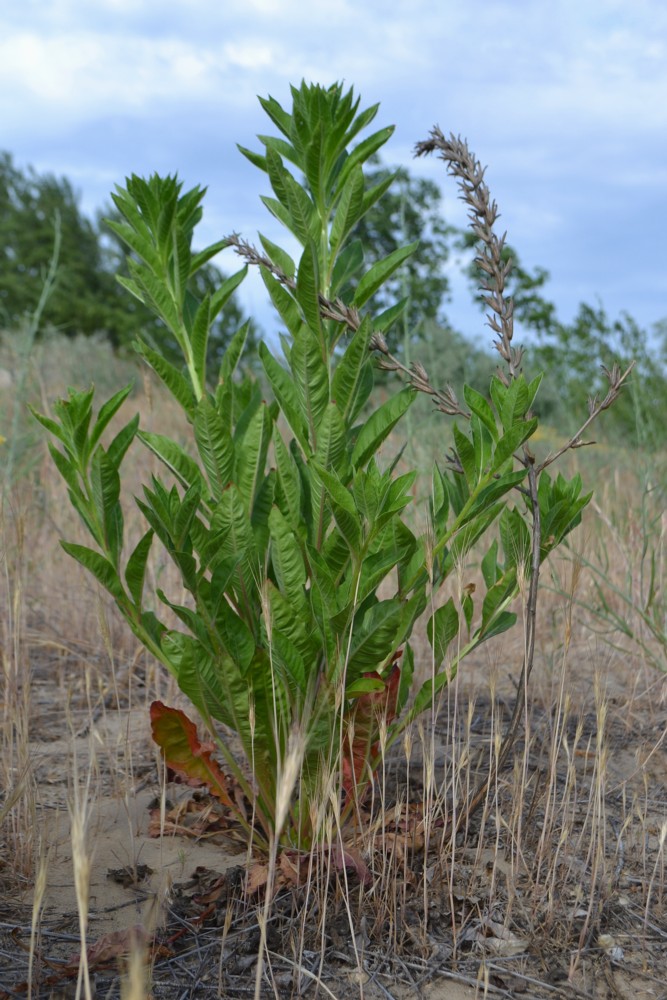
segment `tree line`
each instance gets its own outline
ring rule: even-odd
[[[104,334],[117,349],[127,347],[140,331],[169,351],[166,330],[144,305],[128,294],[115,278],[128,273],[124,246],[104,221],[114,210],[99,211],[93,220],[85,215],[69,179],[17,167],[10,153],[0,154],[0,328],[9,337],[38,301],[53,242],[55,218],[59,220],[61,244],[58,278],[43,315],[43,324],[68,335]],[[497,359],[453,328],[447,317],[450,284],[444,266],[453,255],[468,261],[471,294],[477,299],[473,236],[447,223],[442,214],[440,189],[432,181],[413,177],[405,167],[393,172],[376,159],[369,173],[368,185],[391,184],[378,204],[361,221],[347,243],[351,262],[364,246],[368,265],[410,242],[419,243],[416,252],[384,288],[372,308],[377,312],[406,297],[409,304],[398,326],[390,331],[390,347],[399,354],[430,355],[435,369],[430,374],[435,384],[449,382],[458,390],[466,380],[473,384],[488,380]],[[647,332],[627,313],[613,319],[600,304],[582,303],[572,322],[561,321],[556,304],[548,298],[548,272],[542,268],[527,269],[511,246],[504,251],[512,260],[511,287],[516,317],[527,344],[525,365],[530,372],[545,369],[558,376],[548,381],[558,389],[539,399],[542,418],[568,429],[574,413],[580,414],[589,394],[605,384],[599,366],[637,359],[636,390],[627,392],[616,406],[608,426],[629,436],[643,435],[642,445],[658,445],[651,436],[667,416],[667,320]],[[212,362],[220,360],[232,335],[244,321],[249,321],[249,352],[254,353],[263,331],[233,297],[216,325],[209,347]],[[200,299],[225,278],[215,263],[210,263],[198,275],[193,294]]]

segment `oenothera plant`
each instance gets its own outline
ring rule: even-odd
[[[208,786],[232,810],[258,848],[277,838],[285,845],[308,847],[321,837],[330,808],[343,823],[372,778],[378,754],[419,713],[432,706],[463,655],[515,623],[510,604],[532,571],[529,466],[515,457],[538,427],[530,411],[541,379],[493,378],[490,399],[466,388],[467,428],[454,427],[455,452],[447,470],[433,469],[432,526],[420,537],[405,521],[417,473],[397,471],[397,462],[381,461],[380,450],[422,387],[414,382],[380,405],[373,404],[373,348],[384,352],[382,335],[404,310],[405,301],[377,316],[364,311],[373,295],[415,249],[408,245],[366,270],[363,245],[350,238],[357,222],[381,197],[392,179],[368,188],[363,165],[392,135],[389,127],[357,139],[376,116],[377,106],[361,112],[351,90],[304,85],[294,91],[291,112],[271,98],[260,103],[281,135],[260,137],[263,152],[241,152],[267,176],[273,194],[261,200],[289,233],[297,258],[262,235],[263,254],[234,236],[195,253],[191,246],[204,192],[197,188],[184,194],[176,178],[131,178],[113,197],[123,221],[111,224],[130,250],[127,290],[152,308],[183,351],[181,369],[140,339],[135,347],[181,406],[192,430],[189,446],[141,429],[135,416],[105,445],[102,436],[131,390],[125,387],[93,414],[93,390],[74,392],[54,405],[54,419],[37,415],[55,440],[49,447],[94,545],[62,544],[109,591],[137,638],[171,673],[205,720],[235,780],[253,806],[246,810],[184,714],[153,705],[153,732],[171,766]],[[264,401],[259,381],[236,371],[244,347],[244,329],[232,339],[214,384],[206,371],[207,341],[212,323],[244,275],[241,271],[199,302],[192,293],[194,275],[209,259],[230,243],[260,271],[283,325],[282,360],[264,342],[259,354],[274,401]],[[436,599],[442,580],[458,570],[473,546],[483,545],[481,601],[469,588],[431,613],[426,628],[433,652],[433,677],[412,693],[413,655],[409,641],[416,621]],[[137,503],[148,525],[144,536],[127,552],[120,492],[123,459],[135,437],[160,459],[165,474],[151,479]],[[543,472],[538,488],[545,556],[576,524],[586,501],[579,479],[553,481]],[[181,605],[160,590],[146,594],[146,566],[154,543],[162,545],[177,568],[189,599]],[[160,603],[178,616],[179,628],[167,627],[160,618]],[[247,765],[235,758],[225,733],[237,735]]]

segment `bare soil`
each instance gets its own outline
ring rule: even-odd
[[[282,890],[274,900],[267,930],[268,954],[261,995],[467,1000],[476,997],[667,998],[667,922],[665,915],[664,845],[667,828],[667,700],[664,680],[584,642],[571,646],[563,665],[556,651],[544,651],[537,666],[523,732],[509,767],[496,777],[486,805],[454,840],[444,838],[445,821],[434,825],[426,851],[416,839],[395,870],[395,899],[389,907],[357,883],[354,871],[336,874],[323,899],[296,887]],[[75,997],[81,938],[74,881],[70,814],[75,775],[89,784],[86,802],[91,863],[87,939],[95,998],[120,998],[125,959],[132,940],[143,946],[148,964],[146,995],[158,1000],[253,996],[259,940],[259,898],[245,894],[248,859],[243,848],[217,829],[212,805],[199,792],[169,783],[163,817],[190,803],[178,833],[158,830],[163,783],[149,735],[146,691],[157,683],[133,663],[118,669],[113,688],[92,684],[84,655],[53,654],[36,645],[31,651],[31,714],[30,753],[35,803],[34,849],[47,858],[47,881],[36,937],[31,996],[36,999]],[[495,661],[495,682],[489,686],[489,663],[472,665],[456,690],[456,726],[452,722],[452,701],[443,705],[433,739],[433,788],[448,786],[465,738],[471,758],[463,779],[471,789],[485,770],[494,734],[505,727],[513,700],[515,651],[507,648]],[[16,873],[7,841],[2,858],[0,909],[0,998],[26,997],[35,872]],[[387,764],[385,810],[408,790],[412,803],[424,802],[429,751],[416,732],[408,768],[403,749]],[[386,884],[387,858],[379,846],[367,859],[376,886]],[[443,818],[452,805],[451,796],[439,809]]]

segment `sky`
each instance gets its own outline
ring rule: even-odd
[[[545,291],[564,320],[572,319],[580,302],[602,303],[613,318],[625,309],[646,328],[667,317],[667,9],[664,0],[426,0],[308,0],[32,0],[3,5],[0,14],[0,148],[11,153],[17,165],[70,178],[88,215],[109,203],[109,192],[129,174],[178,173],[186,185],[208,185],[204,220],[196,242],[202,245],[234,231],[256,242],[258,229],[279,242],[283,236],[258,199],[269,190],[263,175],[236,150],[236,142],[258,150],[257,133],[274,131],[256,97],[270,95],[289,106],[289,83],[346,81],[362,98],[362,107],[381,102],[373,127],[395,124],[395,133],[382,154],[387,165],[407,165],[416,176],[435,180],[443,190],[443,216],[459,225],[466,219],[454,182],[434,157],[413,161],[413,147],[434,125],[464,136],[487,169],[486,179],[502,215],[501,224],[526,267],[544,266],[552,276]],[[446,309],[454,324],[472,337],[490,338],[462,280],[453,273],[454,300]],[[243,285],[242,300],[267,330],[273,322],[260,281]],[[225,255],[217,262],[229,272],[237,263]]]

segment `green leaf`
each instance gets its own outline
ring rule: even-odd
[[[230,299],[234,292],[244,279],[248,270],[247,265],[237,272],[227,278],[213,294],[211,298],[210,313],[210,322],[212,323]]]
[[[399,247],[385,258],[372,266],[359,282],[354,298],[354,304],[358,309],[365,304],[372,296],[402,264],[409,257],[414,253],[418,246],[418,242],[413,242],[403,247]]]
[[[361,217],[364,191],[364,178],[362,168],[358,166],[351,171],[348,180],[344,182],[335,213],[329,240],[331,252],[334,256]]]
[[[272,432],[272,421],[268,406],[263,402],[250,421],[246,431],[236,445],[236,482],[240,495],[243,499],[248,513],[252,512],[257,493],[265,474],[266,460]]]
[[[149,529],[137,543],[128,560],[125,571],[125,579],[131,596],[137,609],[141,608],[147,562],[154,535],[153,529]]]
[[[379,148],[387,142],[395,130],[395,126],[389,126],[379,130],[358,144],[345,159],[344,163],[339,176],[339,184],[343,185],[358,165],[360,165],[367,161]]]
[[[367,386],[364,375],[366,369],[370,369],[371,365],[368,348],[371,332],[370,320],[366,317],[359,328],[353,335],[343,356],[337,364],[332,381],[332,399],[337,405],[345,423],[349,424],[360,410],[359,397],[362,396],[361,407],[366,401],[364,396]]]
[[[463,389],[464,398],[473,413],[475,413],[487,428],[491,434],[494,441],[498,439],[498,431],[496,421],[491,408],[487,400],[478,392],[470,386],[466,384]]]
[[[49,441],[48,448],[55,465],[68,486],[70,491],[75,494],[83,501],[83,495],[76,466],[65,454],[55,447],[53,443]]]
[[[404,314],[409,303],[409,298],[405,297],[400,300],[394,305],[385,310],[373,319],[373,330],[379,332],[386,333],[391,326]]]
[[[433,650],[436,669],[441,665],[445,658],[449,645],[458,634],[459,630],[459,617],[452,598],[450,597],[446,604],[436,610],[427,623],[427,634],[429,642]]]
[[[494,539],[482,561],[481,565],[484,581],[487,589],[491,588],[497,581],[501,575],[501,570],[498,564],[498,540]]]
[[[126,597],[118,574],[111,562],[99,553],[85,546],[60,540],[61,547],[93,575],[117,601],[122,602]]]
[[[522,482],[527,475],[527,469],[520,469],[515,471],[506,473],[494,480],[480,491],[471,507],[469,511],[469,517],[475,516],[483,511]]]
[[[319,298],[319,268],[316,248],[312,239],[308,239],[300,261],[296,289],[296,298],[303,312],[304,318],[310,329],[321,342],[322,334]]]
[[[281,510],[292,529],[297,529],[302,525],[301,509],[301,483],[298,469],[294,460],[287,448],[279,432],[274,437],[274,447],[278,481],[277,499]]]
[[[200,456],[207,474],[212,496],[218,500],[232,478],[234,463],[234,446],[227,430],[224,426],[218,410],[208,397],[204,397],[198,404],[194,421],[194,431]]]
[[[512,612],[502,611],[488,628],[484,632],[477,644],[478,646],[481,642],[500,635],[514,626],[517,620],[517,615]]]
[[[295,340],[290,355],[290,364],[301,403],[301,409],[310,431],[311,448],[316,446],[317,431],[329,402],[329,373],[322,357],[321,346],[309,330],[303,328],[300,334]]]
[[[393,599],[373,604],[364,615],[360,622],[355,619],[351,641],[348,665],[348,676],[354,677],[359,673],[369,669],[376,669],[382,666],[395,649],[396,634],[402,615],[402,605],[398,600]]]
[[[227,652],[238,668],[242,675],[246,674],[254,658],[256,647],[256,643],[250,630],[243,620],[237,615],[226,601],[222,600],[219,604],[215,620],[215,624]]]
[[[307,451],[309,447],[307,426],[303,418],[300,399],[292,377],[288,372],[274,357],[264,341],[259,345],[259,354],[266,374],[274,394],[286,419],[292,431],[302,448]]]
[[[264,268],[261,268],[261,276],[273,303],[287,329],[294,338],[298,336],[303,323],[299,307],[293,295],[284,288],[274,276]]]
[[[123,538],[123,516],[119,501],[120,493],[120,480],[117,469],[104,452],[98,449],[93,457],[90,474],[91,494],[96,509],[98,521],[102,526],[104,534],[101,540],[107,551],[111,556],[114,564],[118,564]]]
[[[197,308],[190,333],[190,343],[192,355],[192,364],[198,380],[199,385],[204,386],[206,381],[206,372],[207,350],[209,336],[212,319],[210,298],[207,296]]]
[[[227,238],[223,238],[212,244],[203,250],[191,256],[190,263],[190,268],[189,275],[193,275],[212,259],[229,246],[229,242]]]
[[[116,469],[119,469],[125,455],[136,435],[139,427],[139,416],[137,413],[118,433],[111,441],[107,450],[107,455],[109,460]]]
[[[532,436],[537,428],[539,421],[537,417],[530,420],[522,421],[508,428],[505,433],[496,444],[493,457],[493,470],[499,469],[514,453],[520,446]]]
[[[362,427],[357,437],[351,459],[354,468],[360,468],[373,456],[415,399],[416,391],[409,389],[404,389],[384,402],[381,406],[377,408]]]
[[[511,566],[487,592],[484,598],[482,609],[482,622],[478,634],[486,637],[487,629],[496,619],[500,612],[506,610],[508,604],[515,598],[518,593],[516,566]]]
[[[306,570],[299,544],[285,518],[278,509],[274,507],[269,516],[269,523],[271,542],[271,562],[278,586],[295,610],[305,605]]]
[[[329,471],[333,471],[342,481],[346,482],[349,474],[348,444],[349,444],[346,428],[336,404],[332,402],[327,407],[318,429],[317,445],[314,456],[316,462]]]
[[[114,395],[101,407],[99,412],[89,439],[89,455],[95,446],[99,441],[104,431],[110,422],[132,390],[134,382],[130,383]]]
[[[363,246],[360,240],[354,240],[341,251],[336,258],[331,276],[330,295],[335,297],[340,295],[347,282],[353,278],[363,266],[364,256]]]
[[[530,570],[531,552],[531,538],[529,529],[518,509],[505,508],[499,520],[499,531],[505,559],[506,568],[513,567],[523,567],[524,572],[528,574]]]
[[[234,335],[228,345],[222,358],[219,376],[219,380],[224,386],[232,381],[245,346],[249,329],[249,321],[241,326]]]
[[[174,474],[180,483],[187,488],[192,485],[197,484],[200,488],[202,497],[208,503],[210,499],[202,474],[197,464],[184,450],[181,446],[166,436],[150,432],[142,431],[138,433],[140,439]]]
[[[134,350],[145,359],[184,410],[189,420],[194,419],[196,400],[190,381],[173,365],[169,362],[159,353],[140,340],[134,340],[133,345]]]
[[[352,496],[336,476],[321,466],[313,462],[312,466],[316,474],[323,484],[338,528],[345,540],[353,556],[359,554],[361,545],[361,527],[357,510]]]
[[[283,273],[288,279],[293,279],[296,271],[294,262],[289,254],[276,244],[260,233],[259,238],[269,258]]]
[[[456,453],[464,473],[468,487],[472,491],[476,488],[480,477],[482,473],[482,469],[477,465],[477,458],[473,444],[464,432],[462,432],[456,423],[453,426],[453,434]]]

